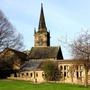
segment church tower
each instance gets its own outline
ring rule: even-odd
[[[41,4],[41,9],[39,23],[38,29],[37,33],[35,29],[34,34],[34,46],[37,47],[45,47],[50,46],[50,32],[47,31],[47,29],[45,21],[44,13],[43,8],[43,4]]]
[[[44,13],[43,8],[43,4],[41,4],[41,9],[39,23],[37,32],[35,29],[34,34],[34,47],[32,47],[30,52],[29,55],[29,59],[36,60],[50,60],[48,59],[53,60],[59,60],[63,59],[62,50],[61,52],[61,47],[60,46],[58,47],[54,46],[50,46],[50,32],[47,31],[47,29],[45,21]]]

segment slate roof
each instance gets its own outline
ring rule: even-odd
[[[32,47],[31,51],[29,55],[29,58],[32,59],[63,59],[63,57],[62,52],[60,47]]]
[[[41,61],[29,60],[31,61],[27,61],[21,66],[20,71],[29,71],[39,69],[41,67],[39,67],[41,63]]]
[[[20,58],[23,60],[26,60],[27,59],[27,55],[25,53],[18,51],[14,49],[8,48],[5,49],[1,52],[0,53],[1,58],[2,56],[5,57],[5,55],[10,51],[15,53],[13,54],[15,54]],[[2,55],[1,56],[1,54],[2,54]]]

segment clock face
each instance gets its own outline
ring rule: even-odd
[[[38,46],[46,46],[47,44],[47,39],[46,35],[37,35],[39,36],[35,37],[36,43]]]

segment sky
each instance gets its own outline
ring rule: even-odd
[[[23,37],[23,39],[25,46],[25,50],[30,50],[33,45],[34,47],[34,29],[35,27],[37,31],[38,29],[39,18],[40,14],[41,4],[42,2],[43,4],[45,19],[48,31],[50,30],[51,34],[51,46],[61,46],[64,59],[68,59],[71,58],[71,54],[70,47],[65,43],[66,41],[70,43],[72,41],[76,38],[78,34],[88,29],[89,31],[90,29],[90,0],[0,0],[0,10],[2,10],[5,15],[13,25],[16,28],[17,32],[21,33]]]

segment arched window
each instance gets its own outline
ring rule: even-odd
[[[32,77],[32,73],[30,73],[30,77]]]
[[[27,76],[30,74],[26,73],[26,77]]]
[[[36,77],[38,77],[38,73],[36,73]]]

